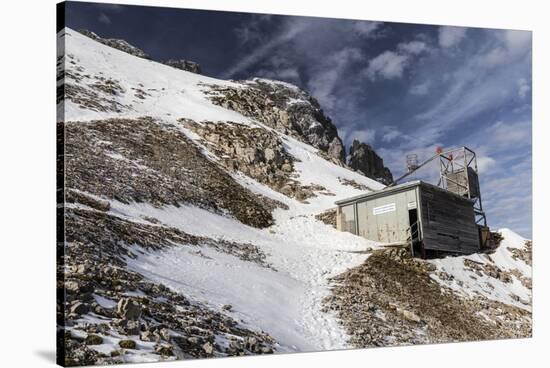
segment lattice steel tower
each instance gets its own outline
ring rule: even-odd
[[[483,210],[478,173],[477,158],[475,152],[465,146],[444,151],[442,150],[438,151],[440,170],[439,186],[450,191],[474,200],[474,208],[476,223],[480,225],[487,226],[486,216]]]

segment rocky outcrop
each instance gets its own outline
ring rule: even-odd
[[[337,224],[336,218],[337,216],[337,209],[333,208],[316,215],[315,218],[320,221],[335,228],[336,228]]]
[[[293,178],[295,158],[287,153],[279,135],[274,132],[261,127],[251,127],[236,123],[210,122],[197,123],[186,118],[179,121],[187,128],[191,130],[202,138],[210,151],[214,153],[219,159],[221,164],[230,171],[238,171],[252,178],[289,197],[294,198],[302,202],[309,198],[317,196],[317,194],[331,195],[325,188],[319,185],[303,185],[297,180]]]
[[[512,254],[513,259],[517,260],[521,260],[527,264],[527,265],[532,266],[532,243],[529,239],[528,241],[525,241],[525,247],[523,248],[511,248],[509,247],[507,248]]]
[[[373,149],[370,145],[354,140],[352,144],[348,158],[348,166],[354,170],[360,172],[364,175],[385,184],[389,184],[394,180],[391,172],[388,168],[384,166],[383,160]]]
[[[375,250],[364,263],[332,279],[334,287],[332,295],[325,299],[325,310],[335,312],[350,336],[349,342],[355,347],[388,346],[465,341],[525,337],[531,336],[531,313],[523,309],[481,297],[464,298],[457,295],[450,288],[443,288],[429,276],[435,270],[435,266],[424,260],[410,258],[407,249]]]
[[[170,205],[178,206],[185,203],[220,212],[227,211],[243,223],[256,227],[267,227],[273,223],[271,201],[253,193],[236,182],[224,169],[205,157],[196,145],[176,127],[158,123],[149,117],[138,119],[114,119],[86,122],[72,122],[64,124],[66,160],[65,167],[67,188],[126,203],[135,202],[146,202],[155,206]]]
[[[138,57],[146,59],[150,59],[150,56],[140,49],[130,44],[126,41],[122,39],[107,38],[103,38],[99,36],[95,33],[91,31],[84,29],[80,29],[79,32],[84,35],[96,41],[108,46],[119,50]]]
[[[211,91],[205,92],[210,94],[211,101],[225,108],[230,109],[257,120],[272,128],[296,138],[319,149],[325,157],[340,164],[344,164],[345,150],[336,128],[329,117],[325,115],[316,99],[304,91],[295,86],[285,83],[256,78],[249,81],[242,81],[246,88],[231,87],[211,85]]]
[[[171,60],[173,59],[162,62],[162,63],[169,66],[186,71],[188,71],[197,74],[201,74],[201,69],[200,64],[199,64],[195,62],[182,59],[175,60]]]

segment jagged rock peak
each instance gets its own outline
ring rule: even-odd
[[[171,60],[164,61],[163,64],[179,69],[197,74],[201,74],[201,69],[200,64],[197,63],[192,61],[181,59],[176,60],[170,59]]]
[[[316,99],[308,93],[293,85],[288,83],[259,78],[255,78],[251,80],[238,81],[249,88],[236,88],[223,86],[212,86],[212,94],[211,99],[214,103],[253,118],[281,132],[292,136],[319,149],[329,159],[339,164],[345,164],[345,150],[336,128],[329,117],[325,115]]]
[[[384,166],[383,160],[374,150],[371,146],[365,143],[354,140],[350,148],[350,152],[348,158],[348,165],[354,170],[362,173],[368,177],[376,180],[385,184],[390,184],[393,180],[393,176],[390,170]]]
[[[141,58],[147,59],[151,59],[149,55],[142,50],[130,44],[126,41],[122,39],[117,39],[111,38],[109,39],[100,37],[100,36],[93,32],[85,29],[80,29],[78,32],[94,40],[103,44],[127,53]]]

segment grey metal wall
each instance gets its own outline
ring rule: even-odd
[[[349,232],[355,234],[356,234],[355,204],[354,203],[344,206],[338,207],[337,212],[337,216],[336,220],[337,224],[337,229],[341,231]]]
[[[370,199],[362,202],[357,202],[357,215],[358,235],[362,236],[368,239],[388,243],[402,242],[406,241],[408,236],[409,220],[408,210],[416,207],[416,188],[412,188],[406,191],[395,193],[382,197]]]
[[[466,199],[451,193],[449,193],[429,185],[422,184],[420,188],[422,228],[424,249],[469,253],[477,252],[480,248],[479,241],[478,229],[475,223],[475,217],[472,203]]]

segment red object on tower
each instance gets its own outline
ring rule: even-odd
[[[439,154],[443,153],[443,148],[439,146],[436,148],[436,153]]]

